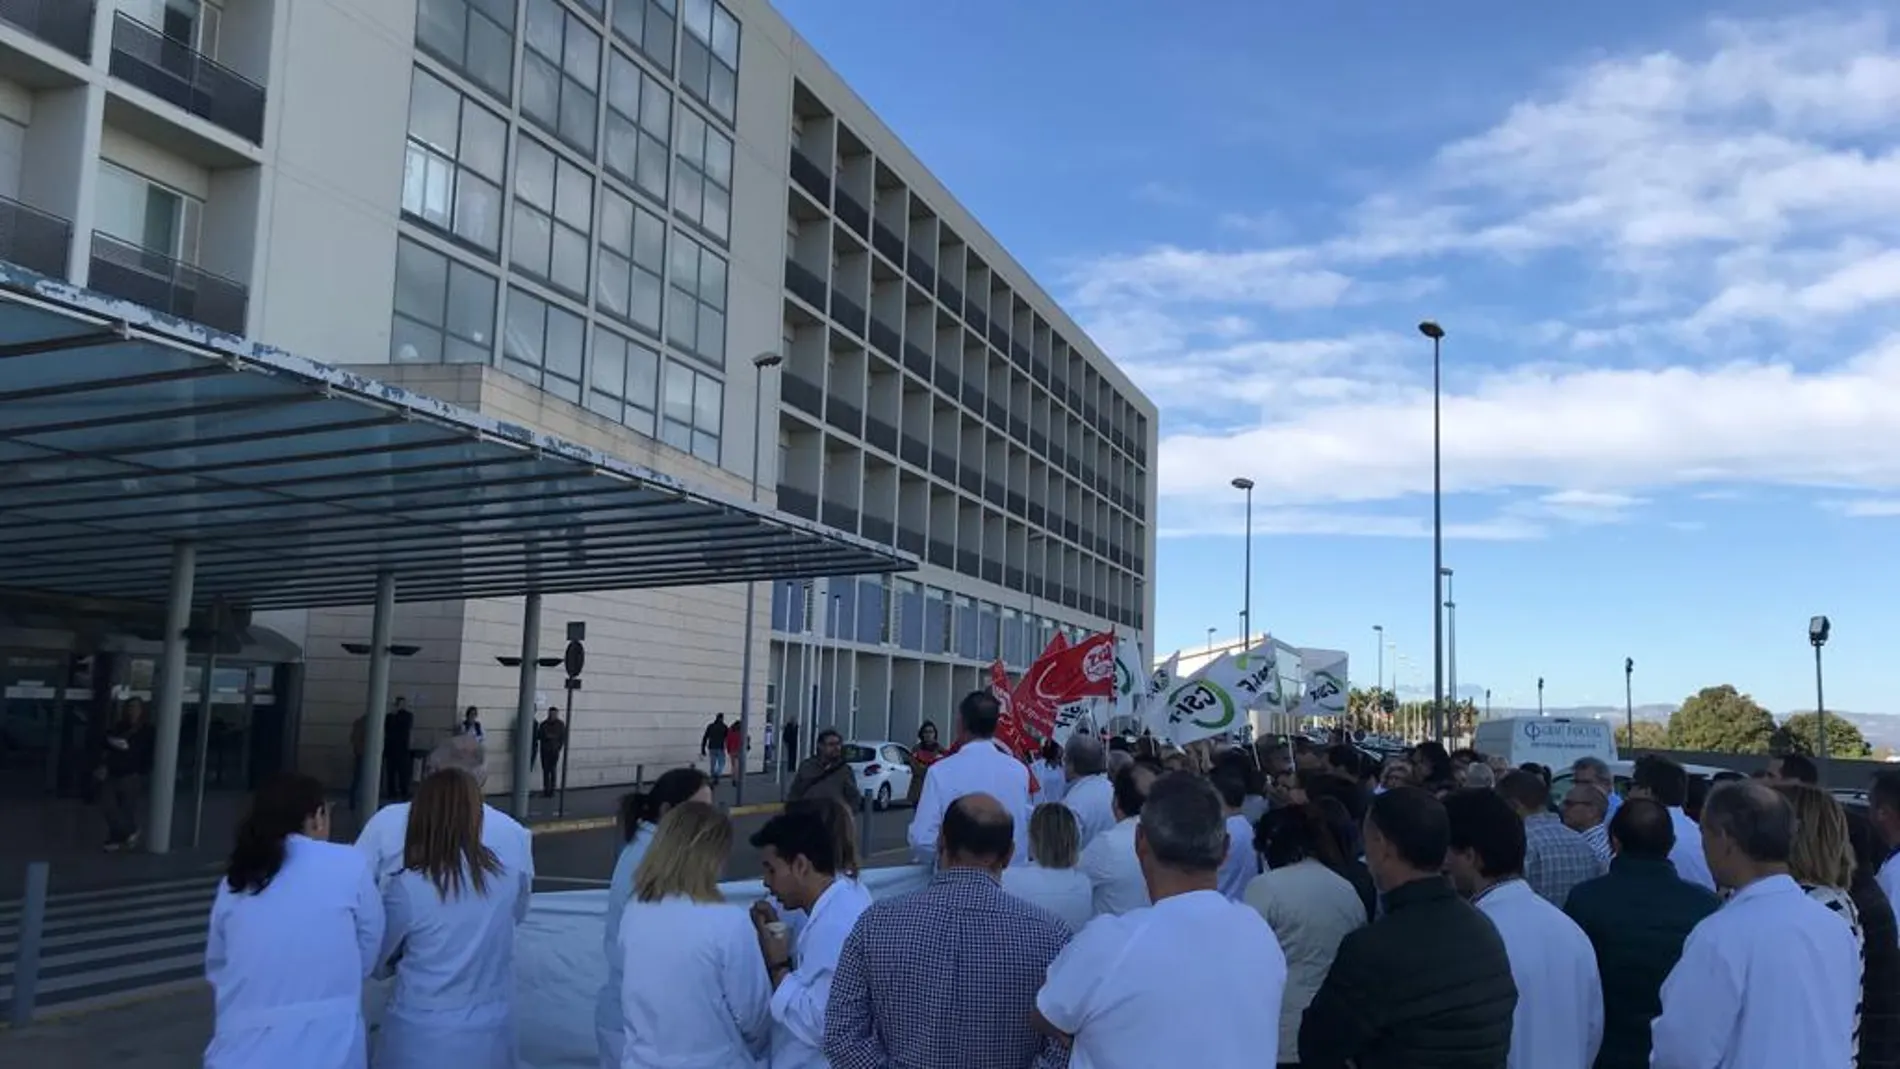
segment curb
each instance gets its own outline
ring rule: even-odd
[[[117,1010],[191,991],[209,985],[203,976],[195,976],[112,994],[108,994],[64,1005],[56,1005],[36,1012],[31,1020],[23,1027],[16,1028],[6,1021],[0,1021],[0,1033],[23,1033],[36,1027],[108,1011]]]
[[[616,817],[603,816],[544,821],[529,825],[531,834],[537,836],[575,833],[617,827],[618,821]],[[733,806],[726,810],[728,817],[738,817],[780,813],[785,806],[781,801]]]

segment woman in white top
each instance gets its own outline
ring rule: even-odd
[[[1066,794],[1066,777],[1062,747],[1053,740],[1047,740],[1041,748],[1038,760],[1031,764],[1031,770],[1038,783],[1036,800],[1041,803],[1060,803]]]
[[[328,843],[329,817],[322,785],[308,776],[287,773],[270,778],[257,792],[240,827],[225,879],[220,883],[210,915],[205,971],[216,999],[214,1033],[203,1058],[206,1069],[249,1069],[258,1065],[289,1069],[363,1069],[367,1062],[362,1003],[363,981],[375,965],[384,930],[384,915],[367,859],[352,847]]]
[[[376,1069],[516,1069],[516,1036],[513,1016],[515,927],[527,912],[531,890],[527,872],[506,866],[482,841],[483,804],[477,780],[461,769],[444,769],[427,776],[417,788],[407,823],[403,870],[385,885],[384,904],[388,919],[383,955],[395,968],[395,988],[377,1041]]]
[[[1301,1020],[1328,973],[1343,937],[1367,923],[1366,909],[1352,883],[1334,871],[1342,860],[1340,846],[1323,811],[1309,802],[1274,810],[1260,821],[1255,837],[1267,869],[1248,884],[1243,900],[1265,918],[1279,940],[1287,962],[1287,981],[1283,990],[1277,1061],[1282,1064],[1297,1064]]]
[[[607,964],[607,979],[600,990],[596,1010],[597,1047],[602,1069],[620,1069],[624,1044],[623,1018],[620,1003],[620,987],[624,963],[619,952],[619,931],[626,906],[632,897],[634,874],[651,845],[659,821],[673,808],[688,801],[710,804],[712,799],[711,781],[705,772],[693,767],[681,767],[662,774],[648,792],[628,792],[620,800],[620,827],[625,840],[611,874],[606,907],[603,949]]]
[[[1848,925],[1862,954],[1864,987],[1865,942],[1859,912],[1850,892],[1857,861],[1844,809],[1828,792],[1814,785],[1796,782],[1779,784],[1774,788],[1786,797],[1795,811],[1796,833],[1789,862],[1789,873],[1809,897],[1833,910]],[[1854,1048],[1859,1057],[1862,1005],[1857,1004],[1854,1019]]]
[[[709,804],[690,802],[673,808],[661,821],[634,878],[634,896],[623,915],[618,939],[623,968],[621,1003],[625,1037],[621,1069],[759,1069],[769,1044],[771,989],[753,922],[744,907],[725,903],[718,882],[733,843],[731,822]]]
[[[1073,811],[1058,803],[1043,803],[1032,812],[1029,829],[1029,864],[1012,865],[1004,871],[1001,884],[1006,892],[1022,900],[1046,909],[1064,921],[1072,931],[1080,931],[1093,916],[1093,890],[1089,877],[1077,867],[1080,857],[1079,824]]]

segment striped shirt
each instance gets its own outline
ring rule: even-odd
[[[1837,888],[1805,884],[1800,885],[1808,896],[1836,913],[1847,923],[1862,953],[1863,963],[1865,953],[1864,936],[1857,908],[1848,892]],[[1864,996],[1856,1000],[1853,1031],[1853,1047],[1858,1058]],[[1861,989],[1864,992],[1864,982]]]

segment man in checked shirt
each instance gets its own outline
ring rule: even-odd
[[[940,831],[936,871],[926,888],[873,904],[865,910],[841,951],[827,1006],[824,1051],[833,1069],[1058,1069],[1068,1064],[1068,1046],[1037,1032],[1030,1021],[1048,967],[1070,939],[1071,931],[1053,914],[1005,894],[997,881],[1014,853],[1014,820],[996,797],[978,793],[957,798],[945,812]]]

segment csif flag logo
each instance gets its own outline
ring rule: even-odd
[[[1203,679],[1189,683],[1170,695],[1168,703],[1169,723],[1174,724],[1185,721],[1200,729],[1217,732],[1227,729],[1236,720],[1237,710],[1234,701],[1225,689]]]
[[[1325,703],[1328,699],[1338,696],[1343,689],[1337,677],[1328,671],[1323,670],[1315,672],[1309,684],[1306,697],[1317,705]]]

